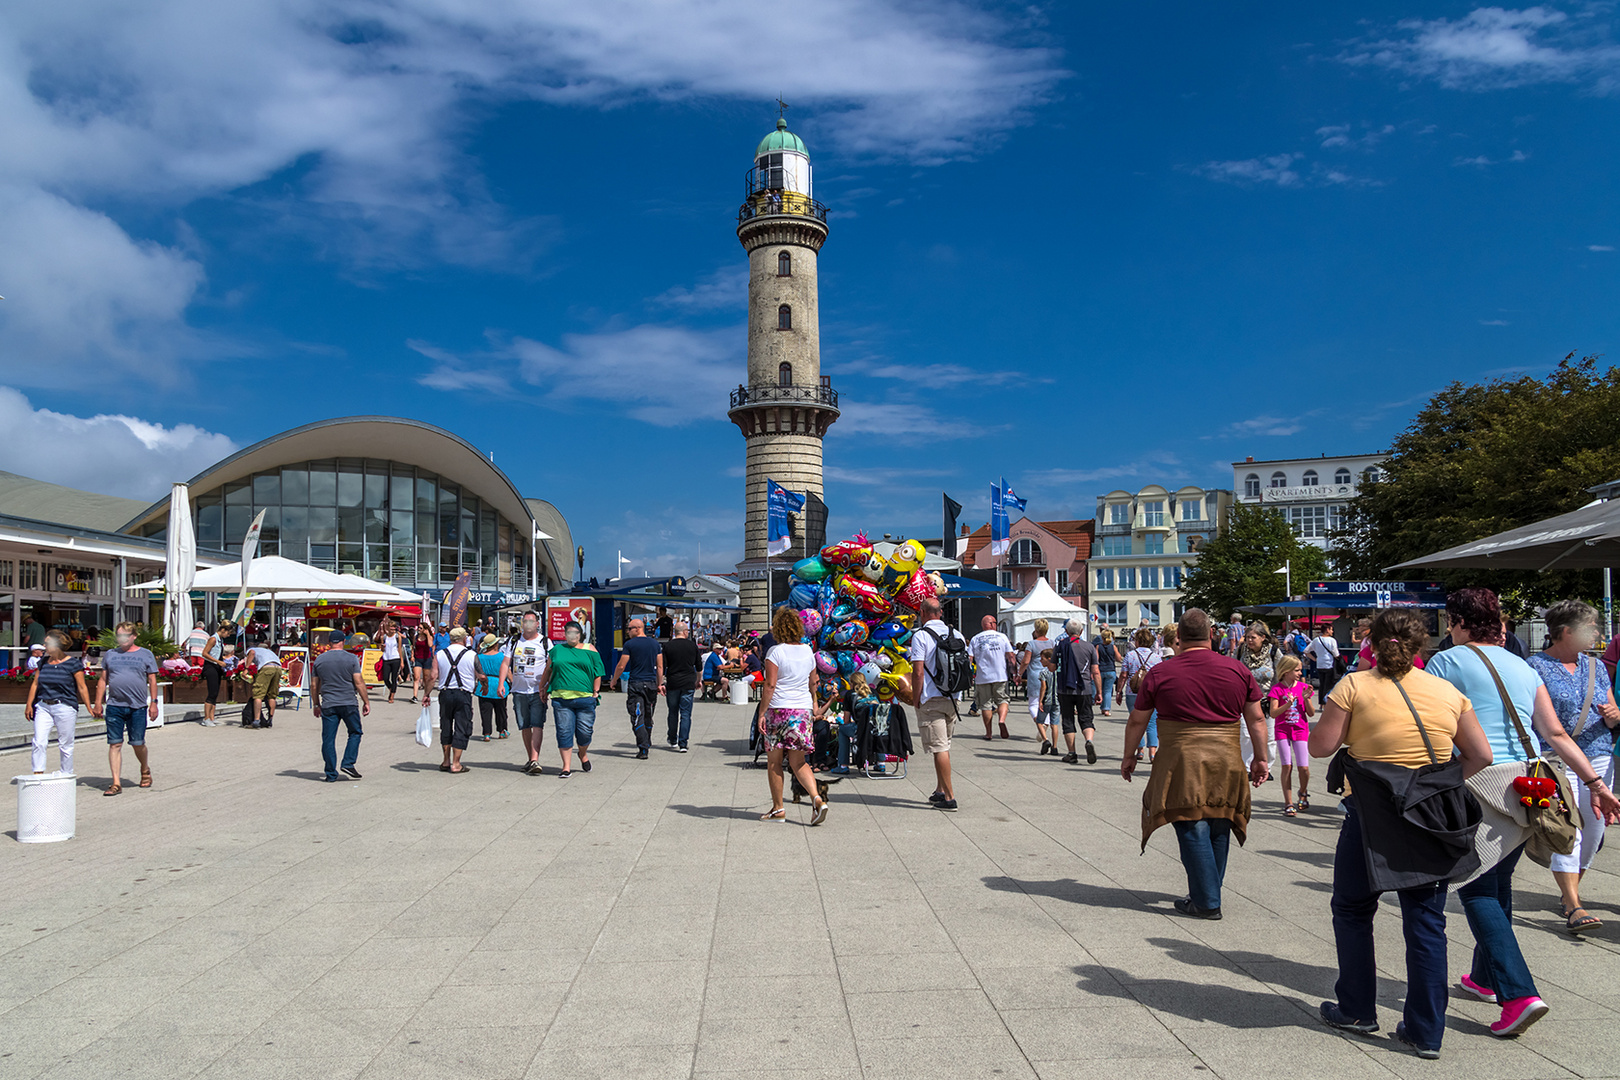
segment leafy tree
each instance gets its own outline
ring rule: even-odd
[[[1186,604],[1202,608],[1215,617],[1224,616],[1243,606],[1279,602],[1287,599],[1287,576],[1274,572],[1289,562],[1298,594],[1307,581],[1327,578],[1327,557],[1323,550],[1300,541],[1280,510],[1237,503],[1232,509],[1227,530],[1203,543],[1197,563],[1191,566],[1183,581]]]
[[[1592,499],[1586,489],[1620,477],[1620,368],[1599,368],[1597,355],[1575,360],[1572,352],[1545,378],[1498,379],[1471,385],[1454,383],[1433,397],[1392,444],[1384,480],[1361,483],[1342,532],[1335,534],[1332,556],[1341,576],[1373,579],[1387,577],[1384,567],[1579,508]],[[1476,584],[1496,589],[1509,609],[1522,616],[1532,607],[1571,597],[1593,598],[1601,595],[1600,571],[1535,571],[1454,569],[1425,575],[1454,588]]]

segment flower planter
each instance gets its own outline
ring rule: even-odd
[[[203,681],[175,680],[166,690],[166,701],[178,704],[199,704],[205,702],[207,695],[207,686]]]
[[[30,683],[16,683],[6,682],[0,684],[0,704],[21,704],[26,702]]]

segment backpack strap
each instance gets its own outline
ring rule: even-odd
[[[1526,731],[1521,721],[1516,708],[1497,670],[1480,647],[1472,643],[1467,643],[1465,647],[1473,651],[1480,659],[1494,680],[1505,713],[1511,720],[1528,761],[1535,761],[1539,756],[1533,749]]]
[[[1419,715],[1401,680],[1393,680],[1416,722],[1431,763],[1437,765],[1438,759],[1431,740]]]

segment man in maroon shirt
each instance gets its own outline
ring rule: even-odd
[[[1137,764],[1134,751],[1146,731],[1149,719],[1156,710],[1161,744],[1144,797],[1142,847],[1155,829],[1168,822],[1174,826],[1189,884],[1189,898],[1175,901],[1176,910],[1194,918],[1221,918],[1221,891],[1232,830],[1243,843],[1250,812],[1249,789],[1270,778],[1266,757],[1267,741],[1259,687],[1247,665],[1211,650],[1211,623],[1204,610],[1189,609],[1178,623],[1179,654],[1148,670],[1127,723],[1121,777],[1130,782]],[[1246,771],[1241,756],[1237,724],[1246,722],[1257,753]]]

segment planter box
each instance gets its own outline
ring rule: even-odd
[[[205,702],[207,695],[207,686],[205,682],[175,681],[166,688],[166,701],[179,704],[199,704]]]
[[[21,704],[26,702],[30,683],[0,683],[0,704]]]

